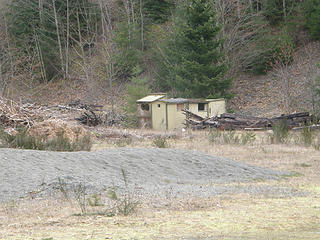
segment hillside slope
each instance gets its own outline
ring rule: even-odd
[[[235,77],[232,92],[235,96],[229,102],[229,108],[236,112],[256,116],[264,116],[269,117],[288,112],[285,105],[286,97],[284,89],[284,82],[282,78],[277,77],[277,71],[270,71],[265,75],[257,75],[246,73],[242,73]],[[312,88],[313,82],[316,76],[320,75],[317,65],[320,61],[320,41],[309,43],[301,47],[296,51],[294,62],[286,69],[282,69],[287,73],[287,77],[290,89],[290,112],[301,111],[313,111],[312,100],[312,96],[313,92]],[[47,85],[41,85],[30,94],[25,100],[49,105],[52,104],[67,104],[78,99],[85,102],[93,101],[106,106],[107,109],[110,104],[110,94],[107,88],[102,89],[97,80],[93,80],[93,88],[94,96],[90,95],[86,90],[86,86],[85,82],[78,79],[67,81],[60,81],[52,82]],[[126,86],[123,84],[117,87],[115,96],[118,110],[123,103],[122,98],[125,93]]]
[[[283,68],[278,71],[271,71],[264,75],[240,74],[234,81],[234,86],[232,91],[236,96],[230,100],[229,107],[236,112],[258,116],[271,116],[278,115],[287,111],[285,104],[287,97],[284,86],[285,82],[284,78],[288,79],[289,91],[290,112],[301,111],[313,111],[312,100],[313,91],[312,89],[315,77],[320,75],[320,71],[317,67],[317,64],[320,63],[320,41],[317,42],[312,42],[299,48],[295,54],[295,60],[287,69]],[[282,71],[284,77],[278,77],[276,76],[279,71]]]

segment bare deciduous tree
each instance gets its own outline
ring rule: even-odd
[[[104,60],[104,64],[106,72],[106,79],[109,85],[109,91],[113,118],[115,114],[115,96],[113,84],[115,76],[114,67],[114,63],[115,47],[113,41],[113,31],[111,19],[111,10],[109,9],[110,3],[109,5],[105,2],[102,1],[104,0],[99,0],[99,4],[101,12],[101,26],[103,30],[103,35],[102,40],[103,38],[102,51]]]
[[[316,60],[319,54],[318,50],[319,46],[319,44],[315,43],[310,43],[304,46],[304,50],[306,58],[304,67],[305,71],[305,75],[304,78],[308,87],[308,95],[309,99],[311,102],[313,112],[319,114],[320,110],[319,99],[320,96],[316,93],[315,89],[319,83],[317,81],[317,77],[320,76],[320,69],[318,68]]]
[[[279,82],[279,94],[282,104],[283,102],[284,107],[284,111],[288,114],[290,114],[292,109],[291,79],[292,77],[292,65],[291,65],[293,53],[291,48],[289,47],[283,47],[280,51],[275,57],[274,55],[273,62],[269,64],[271,64],[273,71],[272,73],[274,76]]]
[[[62,45],[61,43],[59,27],[58,15],[57,14],[55,1],[57,0],[52,0],[52,3],[54,15],[55,24],[56,28],[56,32],[58,44],[59,50],[61,68],[62,72],[64,75],[65,76],[64,64],[63,55]]]
[[[256,12],[252,10],[252,1],[237,1],[235,5],[235,0],[212,0],[216,10],[219,23],[222,27],[222,39],[224,39],[224,49],[226,53],[226,57],[231,69],[230,74],[233,75],[237,73],[241,69],[250,68],[249,64],[253,62],[254,59],[266,50],[261,49],[260,51],[247,51],[255,40],[260,36],[266,26],[264,22],[261,19],[261,12]]]

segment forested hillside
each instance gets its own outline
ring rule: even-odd
[[[131,101],[151,91],[160,91],[167,92],[174,97],[227,97],[230,101],[229,106],[232,110],[247,112],[251,114],[268,114],[301,110],[316,110],[318,103],[317,89],[319,84],[316,77],[320,75],[317,65],[320,61],[320,0],[127,0],[0,0],[0,96],[27,101],[70,101],[78,98],[90,102],[99,102],[117,107],[125,95]]]

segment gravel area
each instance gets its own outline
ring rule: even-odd
[[[168,194],[188,194],[200,196],[238,192],[260,192],[264,194],[279,194],[288,195],[295,193],[289,189],[274,186],[266,188],[256,187],[252,184],[244,187],[231,186],[227,187],[220,183],[245,182],[254,180],[277,179],[282,175],[288,175],[289,173],[249,165],[225,158],[210,155],[195,151],[168,149],[139,149],[120,148],[93,152],[54,152],[8,149],[0,149],[0,200],[5,201],[26,195],[35,190],[41,188],[52,189],[52,186],[57,185],[59,178],[71,186],[76,184],[83,183],[90,189],[95,191],[115,186],[124,187],[121,169],[124,169],[127,174],[130,188],[138,189],[143,194],[155,195]]]

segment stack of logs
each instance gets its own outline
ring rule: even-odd
[[[186,126],[194,129],[215,128],[225,130],[262,130],[271,128],[281,122],[285,122],[288,128],[292,129],[296,128],[300,128],[309,124],[317,124],[316,118],[308,112],[304,112],[291,114],[287,115],[282,115],[278,117],[270,118],[250,117],[236,114],[224,113],[220,117],[216,116],[209,118],[204,118],[193,113],[187,110],[182,110],[186,116]]]

